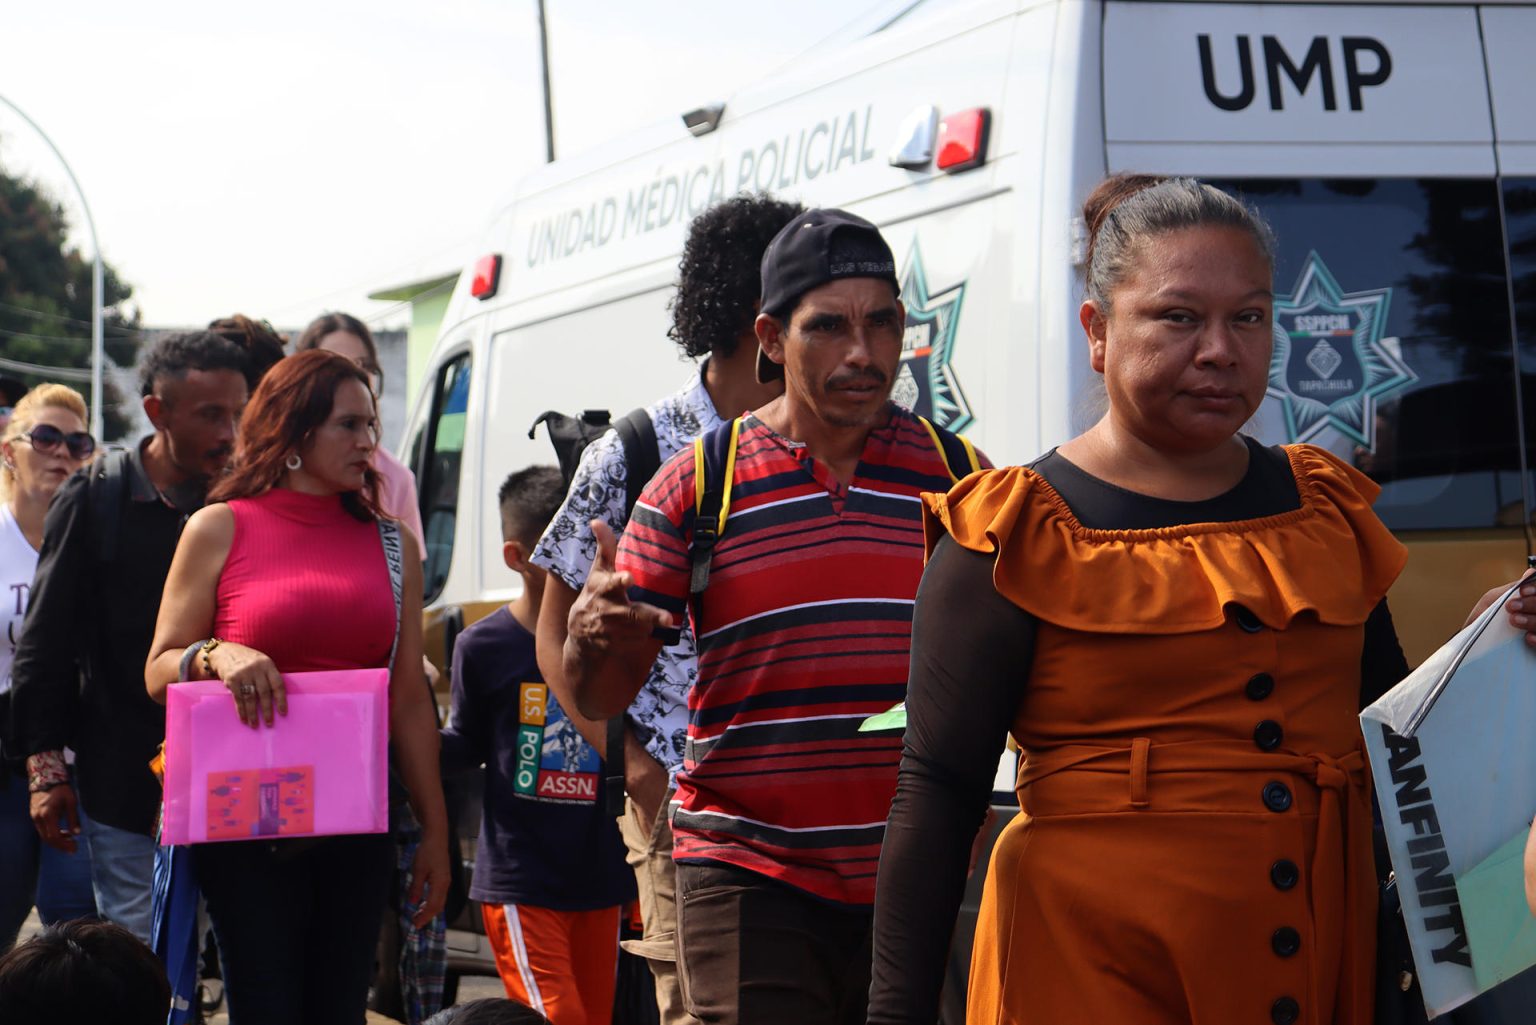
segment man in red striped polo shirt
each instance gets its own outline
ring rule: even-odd
[[[627,708],[662,642],[658,635],[691,613],[699,645],[698,679],[690,692],[688,746],[674,804],[679,913],[679,968],[688,1009],[707,1025],[863,1023],[869,978],[871,914],[877,863],[900,755],[900,736],[857,731],[862,721],[905,697],[912,610],[923,560],[919,493],[943,489],[979,464],[969,445],[888,401],[901,356],[905,317],[890,249],[873,225],[839,210],[811,210],[788,223],[762,258],[759,377],[785,376],[785,396],[704,436],[701,451],[717,454],[713,464],[687,449],[666,463],[644,491],[620,545],[596,522],[601,552],[571,616],[564,660],[582,713],[601,718]],[[696,507],[725,481],[725,522],[707,567],[707,588],[694,596]],[[717,466],[700,482],[698,465]]]

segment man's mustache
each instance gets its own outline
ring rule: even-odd
[[[828,379],[828,387],[834,389],[857,387],[868,387],[884,385],[888,379],[888,375],[876,368],[869,368],[864,370],[837,373]]]

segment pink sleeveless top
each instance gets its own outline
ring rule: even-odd
[[[235,523],[233,542],[217,586],[214,636],[264,652],[284,672],[387,667],[396,628],[394,600],[377,524],[357,520],[344,509],[338,496],[316,496],[276,487],[255,497],[228,501]]]

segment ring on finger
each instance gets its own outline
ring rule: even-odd
[[[254,684],[247,683],[241,686],[241,696],[247,699],[254,697],[256,693],[256,688]]]

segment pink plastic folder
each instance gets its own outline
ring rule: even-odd
[[[232,695],[219,680],[177,683],[169,688],[162,843],[173,844],[383,832],[387,831],[388,670],[373,669],[285,674],[288,714],[256,729],[240,724]]]

